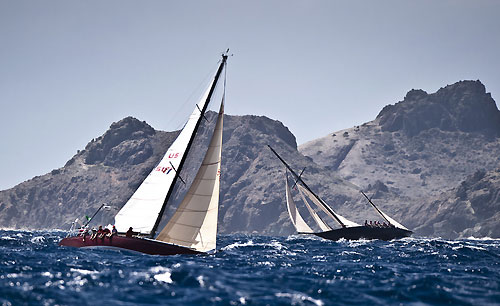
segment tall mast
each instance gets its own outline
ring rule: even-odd
[[[205,113],[207,109],[212,96],[217,84],[222,71],[225,66],[228,56],[227,50],[226,53],[222,54],[222,59],[215,76],[210,89],[203,108],[200,109],[201,115],[198,120],[196,124],[193,132],[190,138],[184,155],[183,155],[178,167],[175,172],[172,184],[171,184],[162,206],[158,214],[158,216],[152,229],[150,235],[151,238],[154,238],[155,234],[165,210],[169,199],[173,191],[175,185],[182,169],[197,132]]]
[[[301,182],[304,187],[319,201],[322,205],[335,219],[343,228],[347,227],[345,225],[337,216],[328,205],[311,190],[306,183],[302,180],[300,176],[296,174],[292,168],[286,163],[270,145],[267,146],[271,149],[271,150],[293,175],[297,180]]]

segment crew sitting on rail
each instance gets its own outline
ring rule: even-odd
[[[130,237],[129,238],[133,236],[134,235],[140,234],[138,232],[134,232],[132,227],[129,227],[128,231],[126,233],[126,237]]]
[[[111,236],[111,232],[108,228],[104,228],[101,233],[99,237],[99,238],[104,239],[104,237],[108,237]]]
[[[99,226],[99,227],[95,235],[90,239],[94,239],[98,237],[101,238],[102,238],[103,234],[103,231],[102,226]]]
[[[95,227],[92,228],[92,233],[90,239],[93,240],[95,239],[97,235],[97,231]]]

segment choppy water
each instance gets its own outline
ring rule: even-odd
[[[165,257],[101,250],[86,250],[60,247],[56,244],[66,233],[60,232],[0,231],[0,302],[9,305],[144,305],[148,304],[207,305],[331,305],[354,304],[386,305],[391,304],[432,304],[475,305],[500,304],[500,240],[485,239],[454,240],[412,238],[389,242],[377,241],[335,242],[304,236],[276,237],[229,235],[219,237],[219,252],[213,255],[195,256],[184,255]]]

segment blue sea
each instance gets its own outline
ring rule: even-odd
[[[57,242],[65,236],[65,232],[19,231],[2,230],[0,234],[0,302],[4,305],[353,305],[500,305],[500,240],[488,239],[449,240],[421,238],[410,238],[394,241],[330,241],[308,236],[271,237],[247,235],[220,235],[218,241],[218,252],[211,255],[183,255],[164,257],[106,250],[95,250],[58,247]]]

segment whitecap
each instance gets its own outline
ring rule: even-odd
[[[313,235],[295,234],[293,235],[289,235],[286,239],[286,241],[303,240],[313,240],[320,241],[324,239],[314,235]]]
[[[161,266],[150,267],[149,272],[150,272],[156,275],[152,275],[155,280],[167,283],[173,283],[173,281],[171,278],[172,272],[171,274],[171,269]],[[138,275],[142,275],[146,278],[150,277],[148,273],[138,273]]]
[[[254,242],[251,240],[248,241],[243,243],[239,242],[234,243],[222,248],[222,250],[230,250],[236,248],[250,246],[255,246]]]
[[[45,238],[42,236],[37,236],[32,238],[29,240],[33,243],[35,243],[39,244],[45,242]]]
[[[312,303],[315,305],[319,306],[323,306],[324,302],[318,299],[315,299],[304,294],[300,293],[275,293],[275,296],[279,298],[287,298],[291,299],[291,300],[290,304],[295,305],[295,304],[307,301]]]
[[[500,241],[500,238],[483,237],[476,238],[476,237],[471,236],[464,239],[468,240],[481,241],[486,241],[490,240],[495,241]]]
[[[197,277],[196,278],[202,288],[205,287],[205,283],[202,275],[201,275]]]
[[[154,275],[154,279],[158,281],[159,281],[171,284],[174,281],[171,278],[171,272],[169,271],[166,272]]]
[[[460,245],[458,246],[452,247],[453,250],[458,250],[466,248],[474,250],[479,250],[484,251],[488,250],[482,247],[469,245]]]
[[[2,236],[1,239],[6,240],[15,240],[17,239],[9,236]]]
[[[70,270],[71,272],[75,272],[79,273],[83,275],[91,275],[99,273],[98,271],[93,271],[82,269],[71,268]]]

